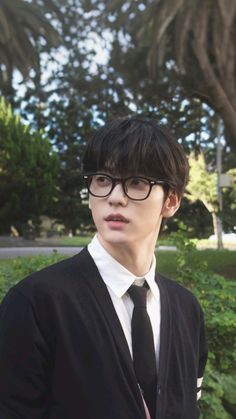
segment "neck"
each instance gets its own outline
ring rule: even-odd
[[[139,277],[145,276],[149,271],[151,267],[154,252],[156,243],[156,239],[151,242],[153,243],[138,243],[138,245],[134,245],[132,242],[132,246],[128,244],[114,244],[104,242],[102,238],[98,234],[98,239],[102,245],[108,253],[130,272]]]

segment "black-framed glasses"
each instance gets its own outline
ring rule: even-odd
[[[124,178],[118,178],[102,173],[91,173],[83,175],[88,190],[90,194],[94,196],[103,198],[109,196],[115,187],[117,183],[121,183],[124,193],[127,197],[133,200],[141,201],[147,199],[150,194],[152,189],[154,185],[158,185],[167,186],[167,182],[163,180],[155,180],[140,176],[132,176]]]

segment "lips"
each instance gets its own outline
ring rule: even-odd
[[[105,218],[105,221],[118,222],[128,223],[129,221],[129,220],[125,218],[125,217],[120,214],[111,214]]]

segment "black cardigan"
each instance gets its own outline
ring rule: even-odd
[[[86,247],[78,255],[46,268],[27,277],[9,291],[0,308],[0,419],[145,419],[143,405],[133,368],[132,361],[124,334],[107,289]],[[156,419],[193,419],[198,417],[196,398],[198,377],[202,377],[207,357],[207,352],[202,311],[195,297],[188,291],[175,282],[157,274],[156,279],[160,290],[161,302],[161,337],[156,412]]]

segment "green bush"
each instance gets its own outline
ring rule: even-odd
[[[209,347],[209,358],[205,374],[202,399],[200,403],[202,411],[202,418],[207,419],[227,419],[235,417],[235,407],[232,395],[232,390],[236,395],[236,373],[235,369],[236,351],[236,315],[235,311],[236,295],[236,283],[231,281],[227,281],[221,276],[209,272],[206,261],[199,262],[195,244],[184,236],[182,232],[176,232],[172,238],[177,248],[177,277],[179,282],[193,292],[196,296],[201,304],[205,314],[207,336]]]
[[[42,131],[32,131],[30,126],[22,123],[19,116],[15,115],[10,104],[7,104],[4,98],[0,96],[0,232],[9,234],[11,225],[14,225],[21,234],[25,234],[26,238],[32,238],[35,234],[35,229],[39,222],[40,214],[49,214],[54,203],[54,198],[57,193],[56,185],[60,167],[59,159],[51,144]],[[31,220],[35,228],[33,228],[27,223]]]
[[[19,257],[15,259],[11,260],[1,261],[0,266],[0,303],[9,288],[10,288],[20,281],[24,277],[49,265],[61,260],[66,257],[54,251],[53,256],[39,256],[28,258],[23,258]]]

